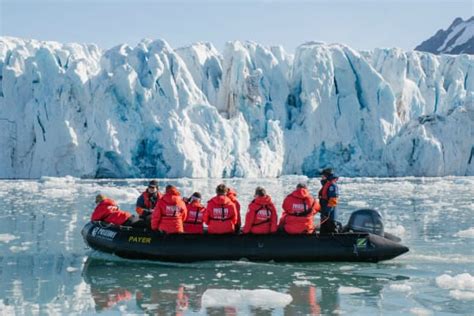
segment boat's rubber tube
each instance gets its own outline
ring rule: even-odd
[[[247,235],[232,234],[224,235],[162,234],[139,229],[110,225],[98,222],[90,222],[83,227],[82,234],[85,241],[91,248],[129,259],[143,259],[176,262],[191,262],[209,260],[235,260],[246,259],[252,261],[277,261],[281,262],[308,261],[343,261],[374,262],[391,259],[409,251],[407,247],[380,236],[367,233],[346,233],[326,235],[293,235],[283,234],[257,235]]]

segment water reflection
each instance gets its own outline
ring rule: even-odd
[[[341,311],[341,289],[358,289],[361,293],[354,292],[351,296],[351,301],[359,300],[368,306],[376,307],[380,302],[382,289],[389,280],[405,278],[399,276],[380,278],[359,275],[351,272],[330,272],[319,265],[307,266],[290,266],[271,264],[258,264],[241,262],[227,263],[207,263],[196,265],[188,265],[166,266],[144,262],[112,261],[88,257],[82,272],[83,279],[90,287],[96,311],[103,311],[116,308],[116,305],[122,303],[128,312],[141,311],[148,314],[169,315],[181,315],[191,313],[214,315],[235,315],[240,314],[263,315],[279,314],[290,315],[300,314],[307,315],[321,315]]]

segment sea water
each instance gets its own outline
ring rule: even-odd
[[[359,208],[374,208],[382,213],[387,231],[402,238],[402,243],[410,248],[410,252],[390,261],[378,263],[263,263],[218,261],[187,264],[177,264],[127,260],[93,251],[85,245],[80,232],[94,208],[94,197],[99,191],[117,200],[122,208],[133,212],[135,200],[146,185],[147,179],[87,180],[65,177],[34,180],[0,180],[0,315],[77,314],[113,314],[248,315],[304,315],[335,314],[358,315],[378,314],[389,315],[411,314],[418,315],[469,315],[474,313],[474,177],[418,178],[340,178],[340,220],[345,223],[351,212]],[[314,195],[319,189],[319,180],[300,177],[283,177],[279,179],[183,179],[159,180],[162,188],[169,183],[176,185],[185,196],[200,190],[205,201],[210,198],[217,184],[224,182],[238,190],[243,216],[256,186],[264,186],[279,208],[285,195],[291,192],[297,182],[306,181]]]

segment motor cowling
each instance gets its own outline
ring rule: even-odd
[[[349,219],[347,226],[345,227],[345,231],[362,232],[366,232],[381,236],[384,236],[384,227],[382,217],[378,211],[370,209],[360,209],[352,213]]]

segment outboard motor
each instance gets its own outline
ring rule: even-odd
[[[361,209],[352,213],[348,223],[344,230],[344,231],[361,232],[366,232],[370,233],[384,237],[384,227],[381,214],[378,211],[370,209]]]

